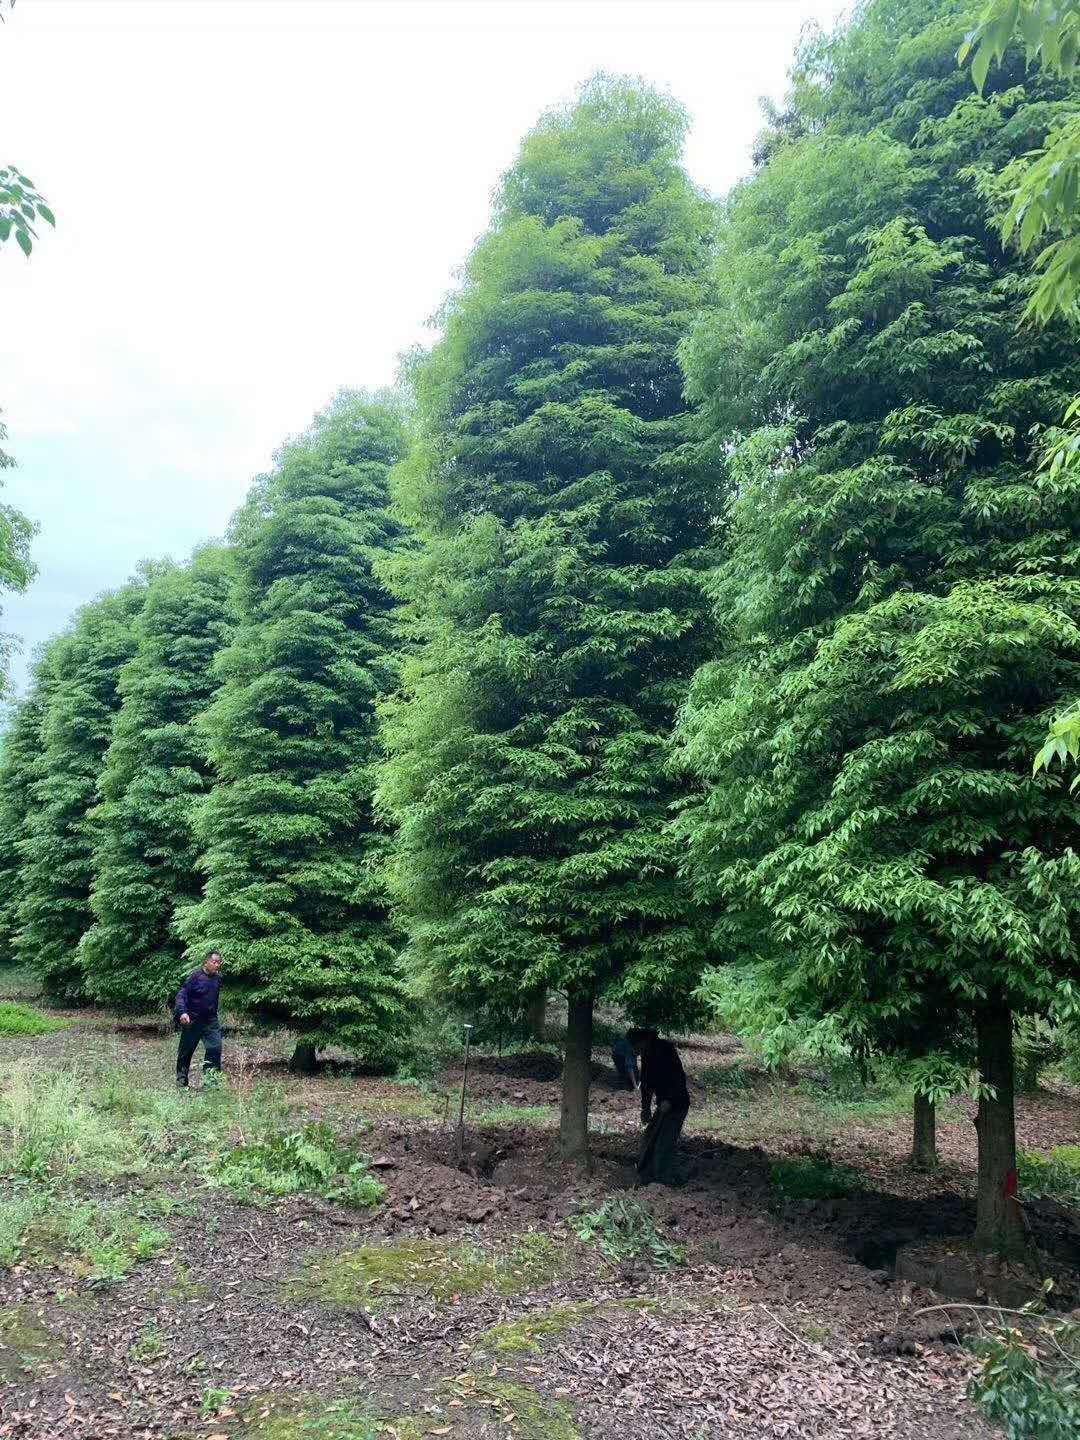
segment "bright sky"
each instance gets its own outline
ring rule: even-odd
[[[340,386],[390,382],[399,352],[415,343],[487,218],[490,193],[540,111],[569,97],[596,68],[640,74],[680,98],[695,118],[687,158],[692,177],[716,194],[747,170],[761,95],[782,96],[786,66],[805,22],[832,23],[844,6],[837,0],[191,0],[18,0],[0,30],[0,164],[16,164],[34,180],[57,214],[57,231],[43,234],[29,261],[10,243],[0,250],[0,402],[19,469],[7,472],[6,496],[42,525],[34,552],[41,573],[27,596],[7,599],[2,627],[25,637],[24,658],[13,667],[20,684],[31,647],[62,626],[76,605],[127,577],[141,556],[186,555],[197,542],[221,532],[252,477]]]

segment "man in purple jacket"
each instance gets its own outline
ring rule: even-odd
[[[222,956],[215,949],[207,954],[201,966],[190,974],[176,995],[175,1012],[181,1031],[177,1060],[177,1085],[181,1088],[188,1088],[190,1062],[201,1039],[204,1046],[203,1077],[212,1071],[221,1072],[222,1035],[218,1012]]]

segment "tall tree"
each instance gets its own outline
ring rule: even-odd
[[[85,605],[77,614],[69,629],[50,646],[48,696],[41,722],[41,747],[29,789],[32,808],[22,849],[23,863],[16,949],[19,960],[36,971],[52,999],[79,1004],[87,997],[78,946],[92,919],[90,907],[94,837],[92,810],[115,713],[119,707],[118,676],[135,651],[135,622],[144,601],[149,569],[142,577]]]
[[[992,208],[974,179],[999,172],[1078,106],[1075,86],[1006,63],[978,98],[954,60],[968,21],[962,6],[927,0],[869,0],[849,28],[801,50],[783,123],[763,149],[765,165],[731,197],[720,232],[717,312],[700,324],[687,350],[688,378],[720,437],[738,437],[729,557],[716,586],[725,632],[722,654],[696,677],[681,728],[687,761],[706,786],[701,805],[685,820],[699,896],[716,904],[718,951],[755,960],[781,1003],[827,1013],[847,1034],[911,1033],[928,1009],[944,1007],[955,1031],[974,1026],[981,1078],[977,1242],[1010,1250],[1023,1241],[1015,1188],[1012,1015],[1076,1009],[1073,932],[1080,901],[1076,811],[1058,779],[1030,778],[1028,757],[1047,714],[1080,677],[1080,477],[1047,480],[1031,430],[1056,418],[1080,379],[1075,342],[1062,319],[1042,331],[1020,327],[1032,281],[1020,256],[1002,251]]]
[[[232,558],[224,547],[210,546],[198,552],[188,565],[163,571],[154,578],[135,626],[136,653],[119,675],[120,706],[100,779],[101,805],[94,811],[95,840],[91,905],[95,921],[80,942],[79,956],[90,996],[116,1009],[131,1012],[158,1009],[170,1000],[184,975],[185,955],[172,923],[178,907],[199,899],[198,846],[193,833],[193,806],[210,788],[211,773],[205,737],[194,722],[211,700],[217,685],[212,662],[228,636]]]
[[[345,393],[279,454],[274,473],[258,485],[235,526],[238,623],[232,643],[218,659],[222,688],[203,721],[217,781],[195,814],[207,880],[203,899],[182,911],[178,929],[193,951],[213,945],[226,957],[229,1000],[262,1022],[290,1027],[297,1035],[296,1068],[311,1068],[317,1048],[335,1044],[377,1063],[396,1055],[407,1027],[407,1010],[399,983],[396,936],[391,926],[378,871],[386,836],[372,814],[373,765],[378,745],[375,702],[395,684],[396,637],[391,597],[375,574],[376,562],[405,544],[402,527],[388,512],[388,473],[404,446],[402,416],[393,400]]]
[[[42,744],[42,726],[48,698],[50,651],[47,645],[36,658],[27,693],[13,706],[8,726],[4,734],[2,756],[0,760],[0,966],[12,963],[16,957],[16,942],[23,885],[24,860],[23,855],[32,809],[32,787]]]
[[[546,115],[526,139],[498,194],[493,223],[468,260],[463,285],[444,307],[444,336],[414,373],[421,436],[401,478],[400,497],[425,538],[422,552],[398,564],[394,579],[424,642],[406,670],[402,697],[387,712],[388,761],[381,796],[400,828],[391,873],[398,911],[409,934],[409,964],[429,990],[472,1005],[521,1010],[545,986],[566,993],[570,1007],[559,1144],[567,1157],[586,1156],[593,1002],[603,991],[660,1020],[686,1006],[701,953],[693,919],[676,878],[675,850],[664,826],[673,788],[665,767],[667,733],[710,628],[699,575],[712,512],[711,483],[689,436],[676,355],[677,341],[703,299],[711,212],[680,166],[687,117],[676,103],[635,82],[600,76],[586,85],[577,103]]]

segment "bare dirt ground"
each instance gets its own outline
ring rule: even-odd
[[[560,1060],[548,1050],[476,1057],[470,1071],[465,1174],[454,1162],[459,1069],[453,1067],[429,1090],[356,1074],[345,1064],[328,1064],[315,1079],[288,1075],[285,1044],[233,1036],[226,1041],[226,1072],[232,1087],[279,1087],[295,1125],[318,1118],[359,1141],[387,1190],[378,1208],[358,1212],[307,1195],[248,1205],[179,1164],[109,1186],[109,1199],[134,1211],[153,1202],[168,1245],[105,1288],[35,1255],[0,1271],[0,1435],[6,1440],[127,1440],[355,1440],[521,1436],[528,1440],[862,1436],[949,1440],[993,1434],[964,1397],[971,1364],[947,1313],[916,1314],[936,1297],[893,1278],[897,1248],[925,1238],[947,1241],[971,1231],[974,1135],[968,1108],[954,1105],[939,1120],[940,1169],[928,1177],[908,1168],[909,1118],[895,1109],[840,1105],[803,1083],[787,1086],[753,1073],[727,1041],[698,1041],[683,1048],[695,1103],[682,1148],[683,1184],[637,1191],[666,1239],[683,1247],[685,1262],[661,1269],[645,1260],[614,1261],[577,1237],[570,1218],[630,1186],[638,1128],[636,1097],[618,1090],[604,1050],[595,1052],[592,1174],[565,1169],[552,1160]],[[136,1084],[169,1072],[172,1040],[83,1013],[70,1028],[30,1040],[0,1040],[0,1065],[27,1054],[56,1067],[105,1056]],[[846,1197],[815,1201],[778,1198],[771,1167],[778,1158],[811,1156],[858,1172],[861,1188]],[[1080,1102],[1061,1088],[1019,1101],[1020,1142],[1032,1148],[1076,1142]],[[1035,1216],[1067,1301],[1080,1259],[1077,1227],[1068,1216]],[[378,1245],[397,1260],[389,1279],[359,1283],[356,1255]]]

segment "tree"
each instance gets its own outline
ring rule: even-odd
[[[48,696],[49,648],[45,647],[34,663],[27,694],[13,706],[0,757],[0,965],[10,964],[15,959],[23,874],[23,853],[32,807],[31,789],[42,744],[42,726]]]
[[[397,944],[377,870],[386,835],[371,813],[372,769],[378,750],[375,702],[395,684],[396,638],[392,599],[375,574],[376,561],[405,545],[402,528],[388,510],[388,472],[403,450],[403,425],[399,407],[390,399],[345,393],[279,453],[273,475],[256,486],[235,527],[238,619],[235,636],[216,664],[222,687],[202,722],[217,781],[194,815],[206,875],[205,896],[179,913],[178,930],[193,953],[214,945],[226,956],[230,1002],[266,1024],[289,1026],[297,1035],[296,1068],[311,1068],[317,1048],[339,1044],[375,1064],[394,1058],[407,1028],[408,1012],[398,979]]]
[[[1077,818],[1058,778],[1031,779],[1025,761],[1045,716],[1076,683],[1080,661],[1079,489],[1071,476],[1048,483],[1031,430],[1058,415],[1080,377],[1065,323],[1020,327],[1031,283],[1019,256],[1001,251],[992,208],[971,177],[998,173],[1076,106],[1075,88],[1006,62],[978,98],[952,61],[965,25],[961,9],[921,0],[870,0],[848,30],[807,43],[794,70],[789,133],[776,137],[763,168],[731,196],[720,232],[717,311],[700,323],[685,353],[689,384],[719,436],[735,440],[728,557],[715,586],[725,645],[695,679],[679,732],[686,763],[703,784],[702,800],[683,820],[698,897],[716,908],[715,947],[719,956],[752,958],[782,1006],[828,1015],[841,1034],[871,1043],[888,1027],[907,1034],[936,1006],[957,1041],[972,1026],[979,1068],[978,1244],[1010,1250],[1023,1242],[1016,1193],[1012,1037],[1013,1015],[1075,1011],[1077,970],[1072,935],[1080,900]]]
[[[462,286],[443,309],[444,337],[414,369],[419,439],[400,477],[399,498],[423,537],[423,549],[395,565],[392,577],[422,644],[406,664],[401,697],[387,709],[382,803],[399,827],[390,877],[413,979],[431,996],[448,995],[465,1006],[520,1015],[546,986],[567,995],[569,1008],[560,1138],[563,1156],[586,1157],[593,1003],[604,992],[658,1021],[686,1012],[702,954],[694,913],[680,887],[666,816],[676,792],[666,766],[670,724],[711,629],[700,577],[714,509],[711,477],[691,439],[675,351],[680,336],[703,299],[711,211],[679,165],[687,117],[674,102],[635,82],[601,76],[587,83],[576,103],[546,115],[526,139],[498,194],[493,224],[469,257]]]
[[[93,872],[94,824],[91,814],[115,713],[120,708],[119,675],[135,651],[135,625],[152,571],[148,569],[136,580],[87,604],[78,612],[68,630],[50,645],[47,663],[48,691],[41,723],[41,747],[29,786],[31,810],[21,851],[23,861],[16,947],[18,959],[39,974],[47,994],[55,1000],[78,1004],[87,998],[78,945],[91,923],[90,895]]]
[[[157,1010],[170,1001],[184,975],[185,956],[173,924],[176,908],[199,899],[198,847],[191,827],[194,804],[210,789],[211,775],[205,738],[195,723],[217,689],[212,662],[228,636],[232,557],[223,547],[208,546],[185,565],[156,574],[135,625],[135,655],[118,676],[120,703],[100,779],[101,804],[92,812],[95,834],[91,904],[94,922],[80,942],[79,955],[89,995],[114,1009],[130,1012]]]

